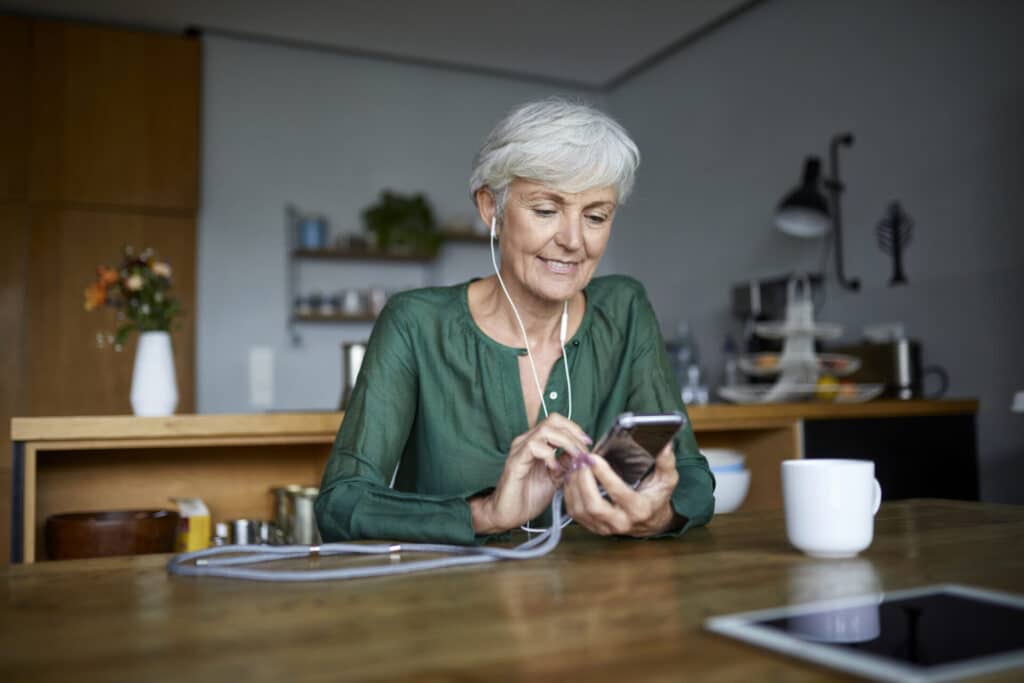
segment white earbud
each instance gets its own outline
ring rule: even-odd
[[[492,216],[491,226],[491,237],[493,240],[496,236],[496,216]]]

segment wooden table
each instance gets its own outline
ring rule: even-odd
[[[0,679],[15,681],[182,681],[407,680],[792,681],[850,680],[844,675],[705,632],[701,625],[708,616],[776,606],[835,582],[835,572],[868,579],[887,591],[938,582],[955,582],[1024,594],[1024,508],[949,501],[918,500],[884,504],[877,517],[875,544],[856,560],[820,561],[804,557],[787,546],[781,512],[725,515],[675,541],[637,541],[599,538],[572,527],[558,549],[545,558],[411,576],[316,584],[272,584],[204,578],[170,577],[165,573],[166,556],[85,560],[14,566],[0,572],[6,591],[0,617]],[[856,581],[846,581],[830,596],[857,592]],[[1019,670],[992,680],[1021,680]]]
[[[11,563],[45,560],[43,526],[48,515],[73,511],[170,507],[170,496],[199,496],[208,504],[214,521],[242,518],[272,519],[273,501],[269,487],[292,483],[318,485],[330,448],[343,416],[339,413],[282,413],[235,415],[177,415],[164,418],[117,416],[16,418],[12,420],[11,504],[0,498],[2,510],[11,510],[10,528]],[[753,477],[742,511],[776,510],[781,507],[780,461],[805,456],[805,424],[855,423],[854,430],[872,422],[913,419],[940,420],[945,416],[961,416],[972,425],[978,402],[971,400],[877,401],[860,404],[803,403],[743,406],[727,405],[693,406],[688,410],[701,448],[730,447],[744,452]],[[972,498],[977,495],[958,496],[955,491],[913,490],[899,497],[929,495]],[[852,450],[841,457],[877,456],[874,449]],[[967,448],[953,447],[954,452],[973,455],[973,443]],[[928,458],[939,457],[940,450],[928,450]],[[855,445],[858,439],[845,437],[843,443]]]

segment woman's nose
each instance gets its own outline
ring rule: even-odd
[[[555,242],[561,247],[569,251],[574,251],[579,249],[583,246],[582,233],[583,227],[582,222],[582,218],[569,216],[566,216],[562,221],[558,231],[555,236]]]

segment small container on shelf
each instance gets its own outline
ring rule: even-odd
[[[326,316],[336,316],[341,312],[342,300],[341,294],[340,292],[328,297],[325,300],[326,304],[324,314]]]
[[[379,316],[387,302],[390,293],[383,287],[374,287],[369,290],[367,294],[369,309],[373,316]]]
[[[301,317],[312,315],[312,308],[307,297],[296,296],[294,300],[293,309],[294,315]]]
[[[297,242],[300,248],[307,250],[321,250],[327,247],[327,218],[321,214],[298,214],[296,218],[297,232]]]
[[[366,313],[367,308],[364,302],[364,295],[359,289],[350,289],[341,291],[342,296],[341,311],[344,315],[351,316],[360,316]]]
[[[322,293],[318,291],[314,291],[307,296],[307,301],[309,309],[308,315],[317,316],[322,314],[322,308],[326,302],[329,305]]]

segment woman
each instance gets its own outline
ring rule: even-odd
[[[644,537],[671,534],[708,522],[713,510],[713,478],[688,426],[658,456],[655,470],[636,491],[629,488],[590,447],[625,410],[641,413],[685,410],[666,357],[656,318],[640,283],[622,276],[592,277],[608,242],[616,209],[630,193],[639,158],[635,144],[614,120],[589,107],[554,98],[515,108],[491,133],[476,157],[469,188],[480,215],[500,240],[501,256],[495,275],[459,285],[410,291],[392,297],[375,325],[350,404],[330,456],[316,504],[318,525],[325,541],[371,538],[472,544],[530,522],[548,509],[557,488],[563,487],[567,514],[596,534]]]

